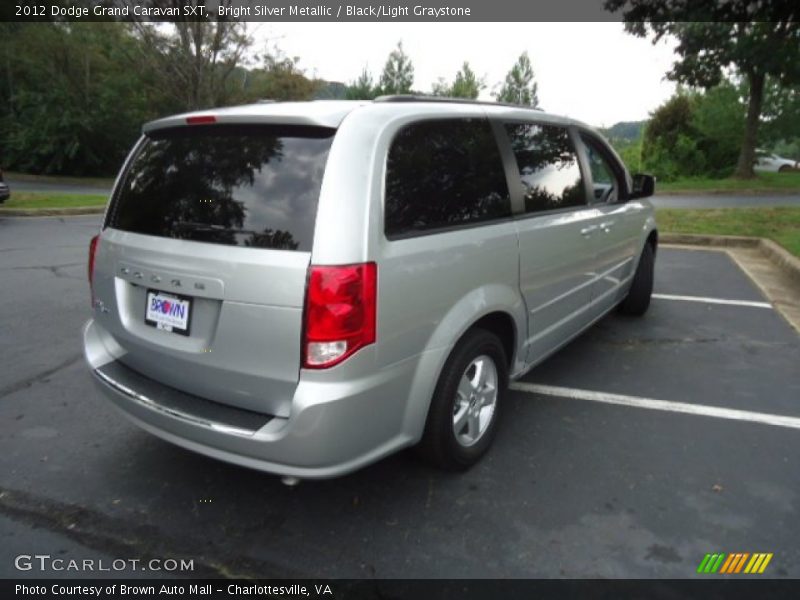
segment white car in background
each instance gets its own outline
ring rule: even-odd
[[[2,169],[0,171],[0,204],[4,203],[10,196],[10,191],[8,185],[4,182]]]
[[[800,164],[796,161],[789,159],[761,150],[757,150],[756,155],[757,158],[754,167],[755,171],[770,172],[786,172],[800,168]]]

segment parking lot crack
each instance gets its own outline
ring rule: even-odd
[[[178,560],[193,560],[192,576],[198,578],[224,578],[245,579],[268,578],[308,578],[308,575],[244,556],[231,556],[230,550],[221,550],[206,539],[198,539],[183,532],[179,538],[172,537],[153,525],[133,523],[126,519],[74,504],[63,503],[22,491],[0,487],[0,513],[14,519],[64,536],[88,548],[116,557],[137,558],[144,562],[157,558],[167,557]]]
[[[84,263],[65,263],[67,264],[55,265],[38,265],[28,266],[12,267],[8,270],[16,271],[25,270],[43,270],[48,271],[58,278],[64,278],[81,279],[73,275],[68,275],[61,270],[63,269],[82,265]]]
[[[76,354],[71,356],[55,366],[35,374],[20,381],[11,384],[0,389],[0,399],[23,389],[25,389],[59,371],[71,366],[76,363],[82,358],[82,354]]]

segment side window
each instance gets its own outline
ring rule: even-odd
[[[525,212],[536,212],[576,206],[586,205],[584,185],[576,153],[566,128],[550,125],[509,123],[505,125],[516,160],[524,190]]]
[[[448,119],[422,121],[405,126],[396,134],[389,151],[387,161],[385,205],[385,231],[388,236],[398,235],[495,219],[511,216],[510,197],[500,154],[489,122],[485,119]]]
[[[590,137],[581,134],[581,138],[584,143],[589,164],[593,183],[593,197],[592,201],[595,203],[613,203],[619,201],[619,191],[620,187],[618,179],[609,161],[604,155],[600,149],[598,143]]]

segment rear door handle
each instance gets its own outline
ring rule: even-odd
[[[598,229],[598,226],[594,225],[590,226],[588,226],[580,230],[580,234],[585,237],[589,237],[592,233]]]
[[[615,223],[615,221],[611,220],[613,221],[608,221],[600,223],[600,228],[606,233],[610,232],[611,229]]]

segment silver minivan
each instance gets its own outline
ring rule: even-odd
[[[498,427],[507,386],[614,308],[635,316],[649,308],[657,241],[654,212],[646,197],[653,193],[653,177],[630,174],[605,140],[585,124],[531,109],[489,103],[397,96],[366,102],[328,101],[260,104],[179,115],[147,123],[115,183],[101,232],[91,240],[89,258],[92,316],[84,331],[85,360],[104,395],[136,424],[163,439],[208,456],[284,476],[288,480],[340,476],[411,445],[444,469],[467,469],[486,452]]]

